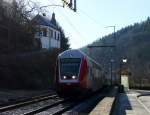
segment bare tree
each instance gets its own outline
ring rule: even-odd
[[[3,35],[3,37],[1,37],[0,38],[0,52],[14,52],[30,50],[34,48],[34,30],[30,20],[31,20],[32,16],[35,12],[39,12],[40,10],[38,5],[30,0],[25,1],[23,0],[13,0],[12,3],[8,3],[2,0],[0,0],[0,30],[1,28],[0,35],[2,36],[2,33]],[[5,37],[4,34],[4,33],[8,33],[7,34]]]

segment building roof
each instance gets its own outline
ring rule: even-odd
[[[58,30],[59,28],[58,24],[53,22],[55,21],[51,19],[51,20],[46,17],[47,16],[36,15],[32,20],[33,23],[40,25],[48,26]]]

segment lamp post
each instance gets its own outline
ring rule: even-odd
[[[121,77],[123,66],[123,65],[127,63],[127,59],[126,58],[122,58],[124,59],[121,59],[120,66],[120,86],[121,84]]]
[[[112,64],[114,61],[112,58],[110,61],[110,74],[111,82],[111,86],[113,84],[112,81]]]
[[[104,28],[113,27],[114,28],[114,43],[108,45],[108,44],[104,44],[104,45],[89,45],[88,48],[91,49],[91,48],[115,48],[116,47],[115,26],[108,26]],[[112,59],[112,52],[111,52],[111,60],[110,60],[110,78],[111,78],[111,85],[112,85],[112,64],[115,61],[115,59]],[[90,50],[89,50],[90,53]],[[112,50],[111,51],[112,51]]]
[[[125,58],[123,59],[122,60],[123,63],[127,63],[127,59]]]
[[[110,59],[111,66],[110,64],[111,68],[110,66],[111,70],[111,74],[110,72],[111,80],[111,86],[112,84],[112,80],[113,74],[112,76],[112,71],[113,67],[112,69],[112,64],[114,61],[115,59],[116,61],[116,55],[115,57],[116,53],[116,47],[113,48],[115,48],[113,54],[115,55],[112,56],[112,48],[111,50],[111,61]],[[116,26],[107,26],[104,28],[113,28],[114,32],[113,31],[114,36],[114,40],[112,44],[115,46],[116,46],[116,39],[115,30]],[[115,64],[114,66],[114,70],[115,70],[116,66]],[[116,76],[115,74],[115,78],[116,80]],[[113,60],[112,57],[114,58]]]
[[[128,71],[125,65],[126,64],[128,60],[125,58],[123,58],[120,63],[120,92],[128,91],[129,89],[129,81],[128,74],[129,76]]]

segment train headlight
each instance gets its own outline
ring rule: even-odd
[[[66,79],[66,76],[63,76],[64,79]]]
[[[76,76],[72,76],[72,79],[76,79]]]

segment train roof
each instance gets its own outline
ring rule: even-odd
[[[59,54],[58,58],[82,58],[87,57],[88,59],[89,60],[90,60],[99,66],[101,65],[98,63],[93,59],[83,52],[81,50],[77,49],[70,49],[68,50],[67,50],[63,52],[60,54]]]
[[[67,50],[61,53],[61,55],[60,53],[58,57],[61,58],[82,58],[86,55],[84,53],[77,49],[70,49],[68,50]]]

